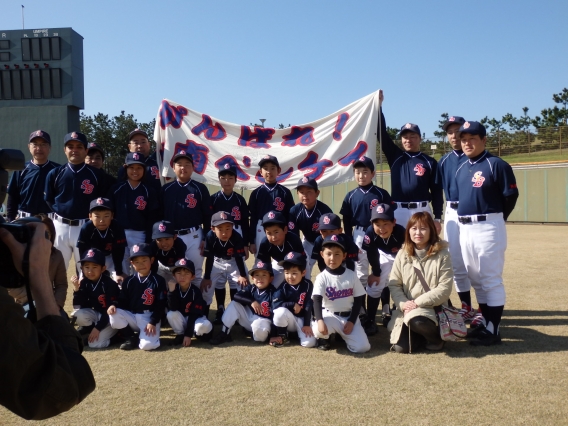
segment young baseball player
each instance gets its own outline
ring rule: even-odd
[[[285,280],[279,290],[279,296],[277,301],[274,306],[274,315],[273,322],[277,331],[277,337],[271,340],[271,345],[275,347],[280,347],[288,343],[288,332],[297,332],[302,347],[315,347],[317,342],[314,336],[311,328],[312,310],[312,298],[313,284],[309,279],[305,278],[306,274],[306,258],[303,254],[295,252],[289,252],[280,264],[284,269]]]
[[[338,235],[342,236],[347,253],[344,265],[347,269],[355,271],[355,265],[358,260],[359,252],[359,247],[353,242],[352,238],[344,234],[341,225],[341,218],[333,213],[326,213],[320,217],[318,228],[320,234],[315,240],[311,258],[318,266],[320,272],[326,268],[325,263],[321,255],[323,240],[330,235]]]
[[[144,184],[159,193],[161,189],[161,184],[159,168],[154,154],[151,153],[151,145],[149,141],[148,134],[142,130],[137,128],[129,133],[128,140],[129,140],[128,147],[129,152],[133,153],[137,152],[143,155],[145,171],[144,176]],[[121,181],[125,179],[125,171],[122,166],[118,171],[118,181]]]
[[[274,279],[272,283],[277,289],[284,279],[283,272],[283,268],[278,262],[282,261],[289,252],[305,253],[300,238],[296,235],[288,232],[287,222],[283,213],[275,211],[270,211],[263,216],[262,223],[266,236],[259,245],[257,258],[266,263],[272,262],[272,267],[274,275]]]
[[[205,304],[200,291],[196,286],[191,285],[191,282],[194,277],[194,265],[190,260],[183,258],[177,261],[171,270],[176,280],[168,283],[169,290],[168,295],[168,306],[169,310],[167,314],[168,322],[176,335],[172,343],[173,347],[181,344],[185,347],[190,347],[192,336],[205,339],[212,336],[213,326],[206,317],[204,312]]]
[[[290,232],[299,236],[301,231],[303,235],[302,243],[308,260],[306,268],[306,277],[311,280],[311,270],[316,261],[312,259],[312,254],[315,241],[319,234],[318,230],[320,217],[324,214],[333,212],[328,206],[317,199],[320,193],[316,180],[305,176],[298,181],[296,188],[300,202],[291,208],[288,226]]]
[[[92,248],[85,251],[80,261],[83,277],[80,281],[76,279],[72,281],[74,287],[73,300],[74,311],[71,316],[76,318],[77,325],[91,330],[88,336],[88,345],[92,348],[104,348],[109,346],[110,340],[117,332],[109,323],[109,316],[107,312],[110,306],[117,307],[119,291],[118,284],[108,276],[103,274],[106,268],[105,263],[105,254],[96,248]]]
[[[48,159],[51,149],[51,139],[49,134],[41,129],[30,133],[28,148],[32,157],[31,161],[26,162],[24,169],[21,171],[13,171],[7,191],[8,195],[7,206],[7,217],[10,222],[17,218],[28,217],[43,213],[50,213],[52,210],[46,203],[44,199],[44,183],[48,173],[52,170],[60,165]]]
[[[163,277],[167,284],[176,283],[171,269],[177,261],[183,259],[187,248],[184,242],[178,238],[171,222],[165,221],[160,221],[153,224],[152,235],[152,241],[150,244],[151,253],[155,260],[152,264],[152,272]]]
[[[486,128],[478,122],[466,121],[459,129],[462,148],[468,160],[461,164],[456,173],[458,196],[458,220],[463,261],[486,324],[470,330],[468,337],[476,338],[469,343],[476,346],[480,345],[487,346],[501,343],[499,328],[505,302],[505,290],[502,277],[504,258],[507,243],[505,221],[514,208],[519,194],[512,168],[508,163],[486,151]]]
[[[407,123],[401,127],[400,134],[403,149],[398,147],[387,132],[386,122],[381,108],[380,130],[382,138],[382,149],[386,157],[391,170],[391,194],[397,205],[395,216],[397,223],[405,227],[412,214],[422,211],[427,211],[434,214],[436,228],[439,234],[441,230],[441,219],[443,203],[442,187],[436,183],[437,165],[436,160],[420,151],[421,133],[417,124]],[[381,107],[384,97],[382,89],[379,96]],[[431,201],[432,209],[428,206]]]
[[[226,163],[220,167],[218,172],[219,180],[222,189],[211,196],[212,210],[210,211],[214,214],[220,211],[229,212],[234,224],[233,229],[239,233],[243,237],[245,248],[245,260],[248,259],[249,251],[249,240],[250,234],[249,219],[250,213],[244,197],[234,191],[234,187],[237,179],[237,168]]]
[[[209,341],[213,345],[217,345],[226,342],[232,341],[230,334],[231,328],[237,321],[245,330],[252,331],[253,339],[258,342],[266,342],[272,330],[273,306],[277,301],[276,294],[276,290],[271,283],[274,275],[270,264],[257,259],[250,271],[253,284],[250,284],[235,294],[234,300],[229,303],[222,317],[223,326],[221,331]]]
[[[85,159],[85,163],[100,170],[102,174],[102,181],[103,193],[107,194],[111,187],[117,183],[117,178],[109,174],[102,168],[104,163],[105,157],[104,151],[100,145],[94,142],[90,142],[87,147],[87,155]]]
[[[89,248],[95,248],[101,251],[105,256],[106,270],[113,274],[119,285],[127,276],[123,270],[122,262],[124,257],[126,244],[126,238],[124,230],[120,224],[113,217],[113,206],[109,199],[105,198],[97,198],[91,202],[89,212],[89,219],[81,228],[77,243],[77,247],[80,253],[84,254]]]
[[[390,272],[395,258],[405,239],[405,228],[397,224],[393,214],[396,206],[381,203],[372,210],[371,223],[365,234],[362,248],[366,251],[372,273],[368,278],[367,293],[367,322],[363,325],[368,336],[375,335],[378,331],[375,319],[380,302],[382,302],[383,324],[387,324],[390,317],[390,292],[388,286]]]
[[[262,224],[262,219],[270,210],[282,213],[287,220],[291,207],[295,204],[290,190],[283,186],[277,183],[277,176],[282,172],[277,158],[266,154],[259,162],[260,174],[264,181],[262,185],[252,191],[249,200],[249,209],[251,217],[250,222],[250,234],[249,238],[250,246],[250,250],[253,255],[258,253],[259,246],[264,236],[264,230]]]
[[[318,349],[325,350],[330,350],[329,339],[330,335],[336,333],[340,335],[347,345],[348,350],[355,353],[362,353],[370,350],[370,344],[358,317],[364,300],[365,291],[355,272],[345,268],[342,264],[346,257],[346,253],[341,236],[331,235],[324,240],[322,254],[327,267],[316,278],[312,297],[316,322],[312,325],[314,334],[318,339]]]
[[[481,314],[475,317],[476,311],[471,305],[471,284],[463,260],[459,238],[459,226],[457,210],[459,202],[458,197],[457,182],[455,178],[456,171],[463,162],[468,160],[462,149],[459,134],[459,129],[465,122],[464,117],[453,116],[442,126],[453,150],[443,156],[438,163],[436,182],[443,188],[446,201],[443,226],[444,230],[444,238],[449,244],[449,248],[454,274],[454,284],[462,305],[460,313],[466,322],[471,322],[475,320],[474,327],[483,319]]]
[[[369,224],[371,215],[371,210],[380,203],[388,204],[392,203],[391,197],[387,191],[373,184],[373,179],[375,175],[375,166],[373,162],[370,158],[363,156],[354,162],[353,166],[355,179],[359,187],[347,193],[343,201],[340,213],[343,217],[343,221],[345,234],[352,237],[355,243],[360,248],[356,269],[357,275],[363,286],[367,286],[367,279],[369,268],[367,257],[365,252],[361,250],[364,235]]]
[[[126,350],[136,349],[137,341],[134,332],[139,332],[139,348],[143,350],[152,350],[160,347],[160,327],[162,317],[165,311],[167,290],[165,281],[162,277],[151,272],[151,265],[154,260],[148,244],[133,245],[130,249],[130,261],[135,272],[124,281],[120,292],[118,308],[112,304],[107,311],[110,316],[110,324],[115,329],[119,329],[126,340],[119,348]]]
[[[217,311],[214,324],[222,324],[221,319],[223,314],[226,295],[225,285],[228,281],[230,288],[230,297],[232,301],[237,291],[248,284],[246,269],[243,258],[244,254],[244,244],[242,236],[234,231],[232,219],[229,213],[221,211],[213,215],[211,221],[211,228],[206,237],[204,250],[205,268],[201,285],[201,289],[206,305],[204,315],[208,315],[214,292],[217,304]]]
[[[160,201],[154,188],[147,186],[143,181],[145,170],[145,159],[141,153],[136,152],[127,154],[124,166],[126,174],[126,180],[117,184],[111,189],[109,197],[115,208],[115,218],[124,229],[128,248],[151,241],[151,233],[153,225],[160,215]],[[131,269],[127,250],[123,260],[123,270],[127,272]]]
[[[185,257],[194,263],[196,276],[193,283],[199,287],[201,283],[203,259],[202,252],[204,245],[205,234],[203,230],[209,229],[211,218],[211,203],[209,191],[205,185],[192,179],[193,169],[193,156],[182,149],[172,159],[176,180],[167,184],[162,187],[162,198],[164,205],[164,219],[172,223],[179,237],[187,246]]]
[[[64,136],[64,151],[69,163],[55,168],[48,173],[45,182],[45,193],[44,198],[48,206],[52,209],[56,234],[54,246],[61,251],[67,268],[72,255],[79,260],[80,254],[76,246],[80,230],[87,219],[91,201],[102,196],[101,171],[84,163],[87,152],[87,140],[84,134],[77,132],[72,132]]]

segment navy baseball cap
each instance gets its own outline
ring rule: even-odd
[[[326,213],[320,217],[318,226],[318,230],[335,230],[341,228],[341,218],[337,215],[333,213]]]
[[[254,263],[252,268],[249,269],[249,274],[252,276],[255,271],[263,270],[268,272],[272,275],[274,275],[274,273],[270,262],[264,262],[260,259],[256,259]]]
[[[134,136],[137,135],[142,135],[148,139],[149,139],[148,134],[144,131],[138,128],[135,129],[129,133],[128,138],[129,141],[131,141]]]
[[[410,132],[417,133],[420,137],[421,135],[421,133],[418,125],[411,123],[406,123],[406,124],[402,126],[400,131],[399,134],[401,135],[406,132]]]
[[[364,156],[360,156],[353,164],[353,168],[360,167],[365,167],[372,171],[376,170],[375,169],[375,166],[371,158]]]
[[[50,135],[46,132],[42,130],[37,130],[33,132],[32,132],[29,137],[29,142],[31,143],[33,139],[37,138],[41,138],[42,139],[50,145],[51,145],[51,140]]]
[[[175,265],[170,268],[170,271],[174,274],[177,269],[181,269],[181,268],[189,270],[194,276],[195,274],[195,268],[194,264],[191,260],[184,258],[177,260],[175,264]]]
[[[107,198],[103,198],[99,197],[91,201],[89,209],[89,212],[93,212],[92,211],[97,209],[104,210],[109,210],[114,211],[114,207],[111,201]]]
[[[88,156],[89,154],[89,152],[93,150],[99,151],[103,157],[104,159],[104,152],[101,146],[98,144],[94,142],[90,142],[87,146]]]
[[[442,128],[445,131],[447,131],[447,129],[450,125],[454,124],[458,124],[462,125],[465,123],[465,119],[463,117],[455,116],[451,116],[444,124]]]
[[[230,215],[230,213],[222,211],[220,211],[212,215],[211,222],[211,226],[218,226],[224,223],[229,223],[233,224],[233,221]]]
[[[328,235],[324,240],[322,244],[322,248],[326,246],[333,245],[339,246],[340,247],[345,251],[346,251],[345,246],[345,244],[343,236],[339,235]]]
[[[125,163],[127,167],[128,166],[135,164],[139,164],[143,166],[145,166],[145,162],[146,158],[142,153],[138,152],[132,152],[128,153],[125,159]]]
[[[176,233],[174,229],[173,223],[163,220],[158,222],[154,223],[152,230],[152,239],[165,238],[169,238],[173,237]]]
[[[267,162],[270,162],[274,164],[278,167],[280,167],[279,164],[278,159],[274,156],[269,155],[266,155],[258,162],[258,166],[261,167]]]
[[[262,221],[262,226],[264,227],[270,224],[278,224],[287,225],[287,222],[285,217],[282,212],[274,211],[270,211],[264,215]]]
[[[175,154],[172,158],[172,162],[175,163],[178,159],[185,158],[191,162],[193,165],[193,159],[192,154],[188,153],[187,151],[182,149],[182,150]]]
[[[131,247],[130,248],[129,256],[131,260],[132,259],[136,257],[144,256],[153,257],[153,253],[152,253],[150,244],[144,243],[141,244],[136,244]]]
[[[86,137],[83,133],[77,132],[72,132],[67,134],[64,137],[64,145],[71,141],[76,141],[81,142],[84,146],[86,149],[88,145],[88,142]]]
[[[391,205],[381,203],[372,209],[371,218],[371,223],[375,220],[381,219],[386,220],[394,220],[394,212],[395,208]]]
[[[314,189],[316,191],[318,191],[318,185],[316,180],[315,179],[305,176],[300,179],[299,180],[296,189],[298,189],[301,187],[306,187]]]
[[[101,251],[95,248],[92,248],[83,253],[83,254],[80,260],[81,264],[83,262],[91,262],[101,266],[105,266],[106,257],[105,256]]]
[[[486,129],[481,123],[474,121],[467,121],[463,123],[459,130],[460,134],[464,133],[474,135],[479,135],[483,139],[486,135]]]
[[[235,166],[228,163],[226,163],[218,168],[218,175],[220,176],[224,174],[233,174],[231,175],[237,176],[237,170]]]
[[[305,270],[306,266],[306,261],[307,263],[306,257],[304,254],[296,252],[290,252],[285,256],[284,260],[278,262],[279,267],[280,266],[284,266],[286,264],[291,264],[299,266],[301,270]]]

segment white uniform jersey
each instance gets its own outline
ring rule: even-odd
[[[346,269],[344,273],[340,275],[334,275],[325,270],[317,275],[314,285],[312,296],[319,295],[323,297],[323,307],[332,312],[343,312],[351,310],[353,305],[354,297],[366,295],[365,290],[357,276],[356,272]]]

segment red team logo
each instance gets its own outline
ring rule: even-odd
[[[258,267],[256,268],[262,268],[264,267],[264,263],[262,261],[258,261],[256,266]]]
[[[473,186],[477,188],[482,186],[485,179],[486,178],[482,177],[482,173],[481,171],[477,171],[472,178]]]
[[[423,164],[420,163],[415,166],[414,171],[415,171],[417,176],[422,176],[425,174],[426,170],[423,165]]]
[[[98,206],[99,205],[102,205],[103,203],[103,199],[101,198],[97,198],[96,202]]]
[[[83,193],[86,194],[90,194],[92,193],[94,189],[94,185],[89,182],[91,181],[87,179],[83,181],[80,188],[84,190]]]
[[[241,214],[239,208],[240,207],[234,206],[231,211],[231,216],[235,219],[233,220],[237,221],[241,219]]]
[[[146,305],[152,305],[154,301],[155,296],[152,294],[152,290],[151,288],[147,288],[142,295],[142,299],[144,300],[143,304]]]
[[[93,250],[92,249],[88,251],[87,256],[87,257],[91,258],[89,257],[94,257],[95,254]]]
[[[190,307],[192,303],[193,302],[189,302],[185,307],[185,312],[188,313],[189,313]]]
[[[280,197],[276,197],[274,201],[273,205],[276,206],[276,210],[278,211],[282,211],[284,209],[285,203],[281,201],[281,199]]]
[[[134,245],[132,248],[132,250],[135,254],[136,253],[139,251],[139,247],[138,245]]]
[[[305,299],[306,295],[305,291],[304,293],[301,293],[299,299],[297,303],[299,304],[297,305],[303,306]]]
[[[312,230],[313,232],[317,232],[319,228],[319,224],[320,223],[316,222],[312,224]]]
[[[292,259],[294,258],[294,254],[291,252],[285,257],[288,259]]]
[[[102,308],[107,308],[106,297],[104,294],[100,294],[97,299],[100,304]]]
[[[384,208],[382,206],[378,206],[376,210],[378,214],[379,213],[384,213]]]
[[[290,221],[288,224],[288,228],[291,230],[294,229],[295,226],[293,222]]]
[[[151,174],[151,175],[158,179],[160,178],[159,173],[157,166],[153,166],[150,168]]]
[[[232,257],[234,254],[234,250],[233,248],[229,248],[228,250],[227,248],[227,256],[228,256]]]
[[[198,201],[194,198],[194,194],[188,194],[184,202],[187,203],[188,208],[193,208],[196,206],[197,202]]]
[[[324,224],[328,224],[330,223],[330,219],[329,216],[324,216],[323,222]]]
[[[183,258],[179,260],[179,265],[186,265],[187,262],[186,262],[185,258]]]
[[[112,243],[107,243],[105,247],[105,251],[112,251]]]
[[[332,235],[330,238],[331,241],[337,242],[338,240],[338,239],[337,235]]]
[[[133,159],[135,160],[139,160],[139,154],[135,152],[134,154],[133,152]]]
[[[271,219],[272,219],[276,216],[275,215],[273,212],[269,212],[268,214],[268,218]]]
[[[147,202],[145,201],[143,196],[138,196],[136,199],[134,204],[136,205],[138,210],[144,210],[147,204]]]
[[[307,183],[309,180],[305,175],[302,179],[303,184],[304,183]]]
[[[370,204],[370,209],[372,209],[378,206],[379,202],[378,199],[373,199]]]
[[[160,232],[165,232],[166,228],[166,227],[164,223],[160,223],[158,227]]]
[[[366,244],[370,244],[370,239],[368,235],[365,235],[364,238],[364,243]]]
[[[262,309],[261,315],[265,317],[269,317],[270,315],[270,309],[269,302],[265,301],[260,304]]]

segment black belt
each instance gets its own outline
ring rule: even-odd
[[[450,202],[449,204],[450,208],[455,209],[453,210],[457,210],[457,209],[459,205],[459,203],[457,202]]]
[[[190,228],[182,229],[177,231],[177,235],[186,235],[193,232],[197,231],[200,228],[196,227],[192,227],[194,228]]]
[[[472,217],[468,216],[464,216],[462,217],[458,217],[458,221],[463,224],[468,224],[473,222]],[[476,217],[478,222],[486,221],[487,220],[487,216],[485,215],[480,215],[476,216],[473,217]]]
[[[351,315],[351,311],[347,311],[343,312],[333,312],[333,314],[339,316],[343,317],[347,317]]]
[[[56,220],[61,222],[62,223],[67,224],[70,226],[78,226],[82,225],[85,221],[84,219],[82,220],[75,220],[64,218],[56,214],[55,216],[54,216]]]
[[[412,209],[420,207],[426,207],[428,204],[428,202],[415,202],[405,203],[401,202],[400,205],[403,208]]]
[[[215,257],[218,259],[229,261],[233,258],[231,257]]]

